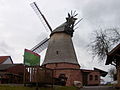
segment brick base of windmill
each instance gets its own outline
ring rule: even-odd
[[[53,78],[54,76],[54,78],[58,78],[62,75],[64,75],[66,78],[67,79],[65,84],[67,85],[65,86],[73,86],[74,85],[74,81],[81,81],[82,83],[82,74],[80,68],[80,66],[75,64],[63,63],[55,63],[51,64],[46,64],[45,68],[46,66],[46,68],[50,68],[54,70]]]

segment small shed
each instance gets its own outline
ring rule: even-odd
[[[101,76],[104,77],[107,75],[107,72],[97,68],[94,68],[94,70],[81,69],[82,73],[83,81],[82,79],[83,83],[82,81],[83,85],[89,86],[96,85],[100,85],[100,81],[101,79],[100,78]]]

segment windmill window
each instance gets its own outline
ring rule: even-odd
[[[56,62],[55,66],[57,67],[58,65]]]
[[[56,54],[59,54],[58,50],[57,52],[56,50]]]

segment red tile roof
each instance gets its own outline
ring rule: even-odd
[[[1,64],[7,60],[10,56],[0,56],[0,64]]]

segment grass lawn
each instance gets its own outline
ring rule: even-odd
[[[16,86],[4,85],[0,85],[0,90],[36,90],[36,87],[28,87],[20,86]],[[42,87],[37,90],[76,90],[76,88],[74,87],[61,86],[57,86],[53,88],[44,88]]]

